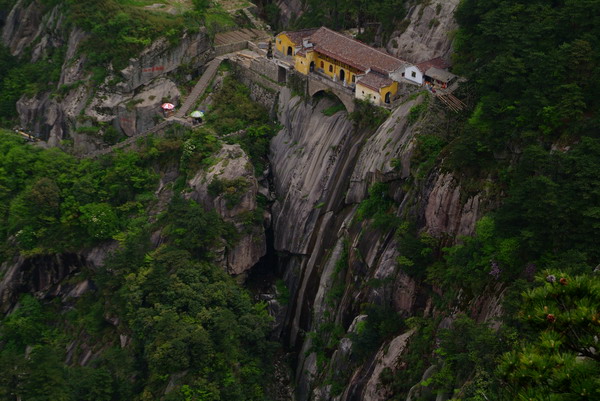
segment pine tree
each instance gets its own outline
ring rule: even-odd
[[[537,278],[543,284],[523,294],[523,305],[518,319],[530,330],[531,335],[524,339],[521,348],[505,354],[498,369],[514,399],[523,400],[600,400],[600,352],[598,351],[600,334],[600,281],[598,276],[589,274],[574,276],[562,273],[547,272]]]

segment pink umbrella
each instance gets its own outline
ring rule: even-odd
[[[161,105],[161,108],[164,110],[173,110],[175,107],[176,106],[170,103],[165,103]]]

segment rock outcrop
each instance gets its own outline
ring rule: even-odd
[[[473,233],[478,216],[481,196],[479,194],[469,198],[463,202],[460,200],[462,192],[460,186],[451,174],[440,174],[435,181],[434,186],[430,194],[424,213],[427,231],[435,236],[446,234],[462,236],[469,235]]]
[[[47,54],[64,49],[65,56],[59,80],[54,90],[19,99],[17,110],[21,126],[47,141],[50,146],[56,146],[64,139],[72,139],[75,152],[86,153],[106,145],[102,136],[111,128],[127,136],[152,128],[161,117],[160,104],[167,100],[177,104],[181,96],[173,77],[181,68],[199,71],[212,56],[209,38],[205,33],[187,34],[174,46],[162,38],[155,41],[139,55],[130,59],[129,65],[119,72],[108,66],[108,75],[100,85],[90,83],[91,73],[87,67],[85,55],[79,54],[78,49],[88,36],[83,30],[67,25],[59,5],[43,13],[44,7],[37,1],[29,2],[19,0],[8,16],[2,31],[2,41],[16,55],[37,61]],[[31,47],[31,54],[24,54]]]
[[[96,288],[92,282],[80,273],[86,269],[94,269],[101,266],[106,256],[116,248],[116,242],[107,242],[96,247],[77,253],[69,253],[50,255],[40,255],[28,257],[19,256],[14,260],[3,262],[0,266],[0,313],[5,314],[10,312],[17,305],[20,294],[30,293],[40,299],[63,298],[61,299],[77,298]]]
[[[240,238],[236,242],[231,249],[220,249],[221,256],[219,262],[227,272],[233,275],[238,275],[244,273],[257,263],[260,258],[266,254],[266,239],[263,225],[249,224],[248,220],[253,221],[252,217],[254,213],[260,213],[258,219],[262,221],[262,212],[258,207],[256,199],[259,188],[252,164],[246,154],[239,145],[224,145],[220,151],[215,157],[219,161],[207,171],[200,170],[188,183],[192,191],[185,196],[202,204],[207,208],[215,211],[227,222],[232,223],[240,234]]]
[[[279,22],[283,28],[288,26],[291,21],[301,16],[303,11],[303,2],[300,0],[277,0],[276,3],[280,11],[279,16]]]
[[[406,27],[404,31],[394,33],[386,46],[388,52],[412,63],[417,63],[437,57],[449,59],[452,51],[452,34],[458,27],[454,17],[454,13],[460,1],[456,0],[432,0],[434,1],[408,3],[408,12],[405,18]]]
[[[42,24],[43,18],[42,7],[36,1],[30,2],[23,0],[18,1],[8,15],[4,24],[2,32],[2,40],[4,45],[8,47],[13,55],[19,56],[23,54],[25,48],[32,44],[33,41],[40,35],[42,30],[46,24]]]
[[[363,401],[383,401],[389,399],[385,389],[379,383],[380,376],[384,369],[390,369],[393,373],[397,368],[398,359],[402,354],[405,349],[410,338],[414,334],[414,330],[410,330],[396,337],[379,350],[375,358],[376,363],[369,375],[370,377],[365,387]]]

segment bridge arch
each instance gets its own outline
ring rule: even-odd
[[[308,91],[308,95],[312,97],[316,95],[320,92],[326,92],[331,93],[337,97],[341,101],[345,107],[348,113],[354,111],[354,97],[350,93],[346,93],[334,87],[326,85],[318,81],[309,78]]]

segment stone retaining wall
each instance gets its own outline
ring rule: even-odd
[[[273,80],[269,79],[267,75],[261,72],[269,72],[268,67],[264,66],[268,63],[252,63],[250,68],[247,67],[235,62],[232,60],[231,62],[236,78],[250,88],[250,94],[252,99],[273,112],[277,101],[279,92],[282,87]],[[260,72],[253,70],[255,66]]]
[[[248,48],[248,41],[240,41],[242,42],[238,42],[224,45],[216,46],[215,49],[215,57],[216,57],[230,53],[232,53],[243,50]]]

